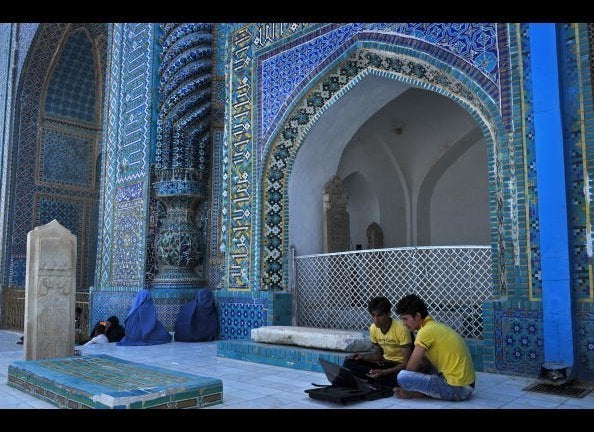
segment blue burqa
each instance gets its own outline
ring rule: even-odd
[[[171,342],[172,336],[161,323],[157,318],[157,311],[149,291],[145,289],[139,292],[124,322],[126,333],[123,339],[116,344],[121,345],[151,345],[162,344]]]
[[[216,337],[218,329],[218,319],[213,292],[207,288],[203,288],[198,290],[195,297],[182,307],[175,323],[175,341],[191,342],[213,341]]]

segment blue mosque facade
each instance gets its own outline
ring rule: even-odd
[[[489,234],[492,262],[492,293],[482,308],[482,339],[474,347],[479,358],[478,371],[534,376],[548,362],[568,366],[579,379],[594,379],[594,287],[590,173],[594,173],[593,24],[458,23],[0,23],[0,319],[11,309],[8,292],[24,290],[27,232],[56,219],[78,237],[77,291],[88,294],[91,323],[110,315],[125,316],[139,290],[150,289],[162,322],[171,330],[180,308],[201,288],[213,289],[217,300],[220,340],[249,339],[253,327],[294,324],[290,284],[289,183],[294,161],[306,137],[333,107],[369,76],[444,96],[466,111],[481,131],[487,154]]]

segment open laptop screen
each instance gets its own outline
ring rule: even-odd
[[[357,384],[354,376],[352,371],[344,367],[321,358],[318,359],[326,376],[329,382],[333,385],[339,385],[337,386],[356,388]]]

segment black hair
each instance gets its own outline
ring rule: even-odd
[[[368,310],[370,314],[374,311],[384,314],[390,314],[392,306],[390,302],[386,297],[381,296],[379,297],[375,297],[370,300],[368,304]]]
[[[414,316],[417,312],[421,314],[421,318],[425,318],[428,314],[428,310],[425,303],[418,295],[414,294],[410,294],[405,296],[399,300],[396,306],[396,313],[399,315],[409,315]]]
[[[97,334],[105,334],[106,328],[104,324],[98,323],[95,327],[93,331],[93,335],[95,336]]]
[[[110,321],[113,326],[117,326],[119,323],[119,318],[118,320],[117,316],[109,316],[111,317],[107,318],[107,321]]]

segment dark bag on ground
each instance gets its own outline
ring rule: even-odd
[[[327,401],[339,404],[345,404],[365,400],[369,401],[391,396],[393,396],[393,390],[391,387],[357,377],[350,370],[322,358],[318,358],[328,380],[332,384],[328,385],[320,385],[312,384],[315,388],[304,390],[310,398],[320,400]]]
[[[387,397],[393,396],[393,390],[389,388],[367,389],[351,388],[334,385],[326,386],[304,390],[308,394],[310,398],[320,400],[327,401],[339,404],[346,404],[359,401],[369,401]]]

